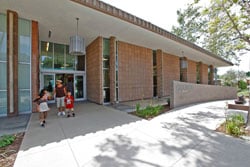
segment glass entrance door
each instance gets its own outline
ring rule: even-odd
[[[63,84],[66,88],[66,89],[71,91],[73,96],[74,96],[75,100],[83,100],[86,98],[85,89],[85,75],[83,74],[64,73],[42,73],[41,78],[41,82],[42,80],[40,87],[41,89],[45,88],[51,95],[52,99],[49,99],[54,101],[53,91],[54,91],[56,80],[62,80]]]
[[[41,88],[45,88],[51,96],[52,97],[48,100],[54,100],[53,93],[55,85],[55,75],[53,74],[48,74],[44,73],[46,74],[42,74],[42,83]]]
[[[75,80],[74,84],[75,88],[75,99],[84,99],[85,97],[84,82],[84,76],[82,75],[75,75]]]

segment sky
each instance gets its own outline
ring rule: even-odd
[[[101,0],[104,2],[123,10],[136,16],[152,23],[168,31],[171,31],[173,25],[177,26],[177,16],[176,11],[179,9],[183,9],[186,7],[187,3],[190,3],[194,0],[180,0],[170,1],[172,2],[165,0]],[[247,54],[242,56],[242,58],[241,62],[239,66],[235,66],[219,68],[218,70],[218,74],[220,75],[224,73],[228,70],[231,69],[243,71],[250,71],[250,53]]]

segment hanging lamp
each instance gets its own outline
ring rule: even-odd
[[[78,24],[79,18],[76,18],[77,22],[77,34],[75,36],[71,36],[70,39],[69,50],[69,54],[74,55],[85,55],[86,51],[85,50],[85,42],[84,38],[78,35]]]

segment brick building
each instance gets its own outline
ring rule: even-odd
[[[39,1],[29,0],[23,1],[11,0],[2,0],[0,7],[0,72],[1,76],[0,85],[0,116],[14,116],[19,114],[32,112],[35,108],[32,101],[37,95],[40,89],[45,88],[52,93],[56,79],[62,79],[65,85],[73,82],[75,99],[79,101],[88,100],[99,104],[112,103],[148,98],[169,96],[172,80],[202,84],[213,84],[213,68],[232,65],[233,64],[187,41],[180,38],[157,26],[110,5],[97,0],[47,0]],[[69,38],[77,32],[81,36],[85,38],[86,48],[86,54],[75,56],[69,54]],[[79,19],[76,27],[76,17]]]

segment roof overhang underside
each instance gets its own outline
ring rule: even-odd
[[[216,67],[228,66],[232,65],[231,63],[211,54],[193,48],[155,32],[114,16],[110,15],[106,12],[99,10],[68,0],[1,0],[0,13],[6,13],[7,9],[15,11],[18,13],[19,17],[36,21],[39,23],[39,39],[41,40],[67,44],[69,44],[69,37],[76,34],[76,18],[79,18],[78,29],[78,34],[84,37],[87,45],[93,41],[96,37],[101,36],[108,38],[114,36],[118,40],[149,48],[154,50],[159,49],[166,53],[181,57],[187,57],[187,59],[199,62]],[[51,37],[48,36],[49,31],[51,31]],[[114,8],[113,6],[109,6],[107,7]]]

